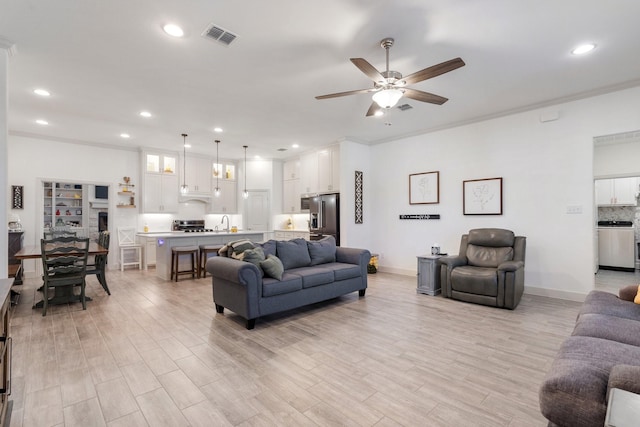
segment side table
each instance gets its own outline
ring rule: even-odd
[[[441,255],[422,255],[417,257],[417,292],[433,296],[437,295],[441,292],[440,273],[439,266],[437,262]]]

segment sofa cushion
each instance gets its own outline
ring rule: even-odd
[[[317,241],[306,241],[311,260],[310,265],[315,265],[334,262],[336,261],[336,242],[334,236],[327,236],[327,237]]]
[[[466,254],[469,265],[480,267],[495,268],[503,262],[513,260],[513,247],[493,247],[479,246],[472,244],[468,244]]]
[[[286,272],[297,275],[302,278],[302,288],[308,288],[328,284],[334,282],[334,273],[332,270],[319,267],[303,267],[301,268],[293,269]]]
[[[451,288],[456,291],[472,294],[497,297],[497,273],[495,269],[491,268],[485,268],[469,266],[461,266],[454,269],[451,273]]]
[[[262,284],[262,297],[269,297],[294,292],[302,290],[302,278],[297,275],[287,273],[283,273],[281,281],[273,278],[265,277]]]
[[[266,258],[262,247],[256,247],[256,248],[245,250],[243,253],[243,261],[251,263],[255,265],[259,268],[261,268],[260,262],[265,260]]]
[[[589,313],[580,316],[573,331],[572,335],[577,336],[586,336],[605,339],[636,346],[640,346],[640,322],[635,320],[606,315]]]
[[[604,339],[580,336],[571,336],[564,341],[541,387],[539,397],[542,414],[550,421],[557,425],[566,425],[586,427],[595,426],[602,427],[606,412],[606,394],[610,371],[616,365],[622,364],[640,366],[640,347],[633,346]]]
[[[581,308],[579,316],[589,313],[602,314],[636,320],[640,322],[640,305],[636,304],[632,302],[619,299],[616,295],[608,292],[594,290],[588,294]]]
[[[309,266],[311,262],[306,240],[300,238],[287,241],[277,241],[277,252],[276,254],[281,260],[285,270],[301,267]]]
[[[273,255],[269,255],[266,259],[260,262],[260,266],[266,275],[270,277],[278,280],[282,280],[284,269],[283,265],[280,259]]]
[[[322,267],[324,269],[331,270],[334,275],[335,281],[345,280],[362,276],[361,267],[358,265],[343,263],[337,263],[323,264]]]
[[[254,246],[262,248],[265,256],[265,258],[269,255],[276,255],[276,240],[272,239],[262,243],[254,243]]]

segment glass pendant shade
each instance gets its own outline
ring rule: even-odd
[[[216,182],[216,186],[214,190],[214,195],[215,197],[219,197],[221,193],[221,191],[219,187],[219,178],[221,171],[220,169],[219,171],[220,166],[221,166],[219,162],[219,148],[220,140],[215,140],[216,146],[216,164],[214,168],[215,170]]]
[[[248,198],[249,194],[247,190],[247,154],[246,154],[248,146],[244,145],[246,146],[243,146],[244,150],[244,185],[243,198],[246,199]]]
[[[403,91],[396,89],[390,88],[392,89],[385,89],[375,93],[372,98],[381,108],[391,108],[395,106],[403,95]]]

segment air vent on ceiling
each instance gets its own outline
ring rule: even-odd
[[[405,111],[413,108],[411,105],[407,104],[402,104],[404,105],[398,105],[400,106],[396,107],[402,111]]]
[[[218,42],[228,47],[238,36],[212,23],[203,31],[202,36]]]

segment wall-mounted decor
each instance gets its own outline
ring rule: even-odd
[[[409,202],[411,205],[416,204],[435,204],[439,203],[439,171],[434,171],[432,172],[418,173],[409,175]]]
[[[363,224],[363,171],[355,171],[355,224]]]
[[[12,208],[15,209],[23,209],[23,186],[12,186]]]
[[[497,178],[481,179],[463,181],[463,211],[464,215],[502,215],[502,177]]]
[[[400,220],[425,220],[440,219],[440,214],[400,214],[399,217]]]

